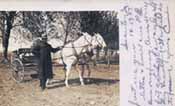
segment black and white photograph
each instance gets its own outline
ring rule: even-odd
[[[119,92],[120,84],[119,71],[119,24],[118,11],[109,11],[0,11],[0,106],[119,106]]]

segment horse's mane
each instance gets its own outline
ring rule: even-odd
[[[82,32],[82,35],[77,37],[76,39],[70,40],[68,42],[67,41],[65,45],[67,45],[78,40],[79,39],[83,36],[88,36],[86,35],[91,36],[91,35],[86,32]]]

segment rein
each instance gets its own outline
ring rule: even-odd
[[[77,51],[76,48],[75,48],[73,43],[72,42],[73,54],[73,55],[77,57],[79,60],[79,58],[82,54],[87,52],[88,51],[83,52],[83,50],[89,49],[87,47],[91,45],[88,44],[83,46],[84,48],[83,47],[78,55]]]
[[[63,48],[80,48],[88,46],[92,46],[91,41],[92,43],[92,38],[90,42],[84,35],[85,40],[89,43],[87,45],[81,46],[75,46],[65,47],[66,43],[65,45],[61,46],[58,46],[62,49]],[[75,42],[70,42],[66,44],[73,43],[72,44]]]
[[[79,58],[82,54],[87,52],[86,48],[87,50],[89,46],[92,46],[91,42],[92,42],[92,38],[91,41],[88,41],[89,40],[85,37],[84,37],[88,44],[81,46],[76,46],[78,47],[74,46],[74,42],[71,42],[71,45],[73,46],[69,47],[61,46],[62,48],[60,49],[67,48],[72,48],[73,50],[73,54],[68,56],[65,57],[76,56],[79,60]],[[77,48],[82,48],[79,54],[78,53],[76,49]],[[85,50],[85,52],[82,51]]]

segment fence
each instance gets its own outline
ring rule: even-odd
[[[119,64],[119,55],[118,50],[107,49],[107,50],[100,51],[96,53],[96,63],[99,64],[107,64],[109,68],[111,64]]]

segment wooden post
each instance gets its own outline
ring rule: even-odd
[[[110,54],[110,50],[108,48],[107,53],[107,63],[109,69],[110,67],[110,56],[111,58]]]

